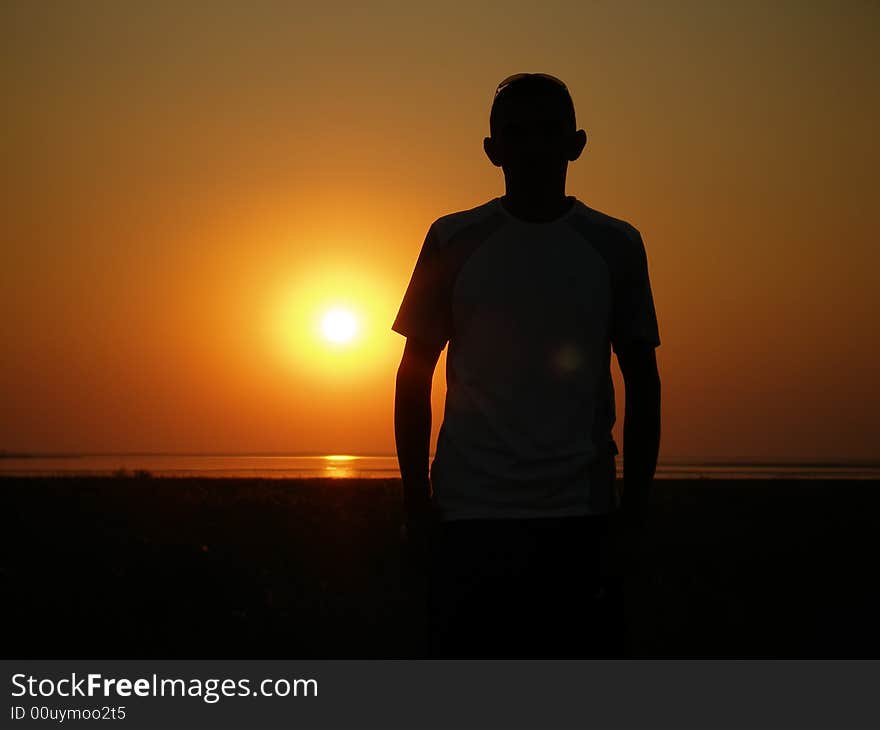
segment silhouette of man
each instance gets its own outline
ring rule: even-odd
[[[504,172],[506,193],[476,207],[439,217],[429,228],[392,329],[407,338],[396,378],[395,433],[405,504],[404,547],[427,571],[430,656],[440,657],[554,657],[604,655],[619,651],[609,640],[610,618],[599,609],[609,536],[620,526],[642,526],[649,487],[655,471],[660,437],[660,381],[654,352],[660,341],[643,242],[638,230],[565,194],[566,166],[580,156],[588,137],[577,128],[572,98],[563,82],[546,74],[517,74],[500,83],[490,111],[490,136],[483,140],[487,157]],[[616,483],[615,404],[610,365],[613,347],[626,387],[623,490]],[[432,378],[439,355],[448,342],[445,410],[433,462],[429,465]]]

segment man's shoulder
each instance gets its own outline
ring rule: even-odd
[[[474,207],[445,214],[434,220],[431,227],[440,245],[447,242],[457,234],[465,230],[476,226],[481,228],[497,226],[504,219],[499,215],[494,198]]]
[[[640,232],[633,224],[626,220],[618,218],[597,209],[593,208],[578,200],[577,204],[578,209],[571,218],[572,225],[585,230],[594,229],[604,229],[609,232],[613,232],[628,240],[635,240],[640,238]]]
[[[620,271],[631,268],[646,256],[644,244],[639,230],[630,222],[587,206],[579,201],[579,210],[569,218],[569,223],[587,244],[595,248],[603,257],[611,268]]]

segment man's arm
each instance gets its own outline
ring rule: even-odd
[[[632,516],[641,513],[647,501],[650,486],[656,469],[661,429],[661,387],[654,347],[637,341],[616,351],[625,386],[624,449],[624,486],[622,505],[624,512]]]
[[[435,367],[443,348],[423,343],[408,336],[400,365],[397,371],[394,412],[394,422],[397,453],[403,485],[406,525],[412,525],[423,522],[430,512],[429,452],[431,428],[431,388]]]

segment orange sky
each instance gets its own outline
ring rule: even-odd
[[[879,7],[873,3],[675,3],[674,9],[646,3],[444,3],[433,10],[416,3],[329,4],[305,11],[286,3],[100,3],[2,3],[2,82],[4,90],[2,328],[0,448],[33,451],[151,451],[393,453],[393,380],[405,340],[389,330],[429,224],[436,218],[503,194],[503,177],[482,152],[492,94],[500,78],[523,70],[551,72],[568,82],[588,146],[569,168],[567,190],[592,207],[634,223],[646,243],[660,329],[664,419],[661,458],[878,458],[878,297],[877,204]],[[348,348],[333,347],[312,333],[323,310],[346,302],[361,320],[361,332]],[[434,378],[434,446],[443,410],[445,353]],[[619,418],[615,436],[621,444],[624,394],[615,362]]]

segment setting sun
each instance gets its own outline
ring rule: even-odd
[[[341,383],[352,389],[385,376],[396,367],[403,344],[399,335],[390,329],[404,284],[399,283],[410,272],[394,273],[352,250],[345,255],[324,255],[304,265],[294,267],[279,259],[276,269],[277,276],[269,281],[263,280],[261,339],[265,354],[271,355],[272,367],[297,377],[297,382],[316,392],[332,383],[332,393],[341,396]],[[338,240],[352,240],[356,236],[350,230],[326,238],[318,237],[314,246],[326,252]],[[359,237],[365,249],[371,250],[379,243],[360,233]],[[259,238],[266,233],[250,232],[251,238]],[[285,232],[276,232],[270,235],[284,238]]]
[[[321,329],[327,339],[333,342],[340,343],[346,343],[351,341],[357,330],[357,324],[355,319],[351,312],[341,309],[334,309],[326,313],[322,320]]]

